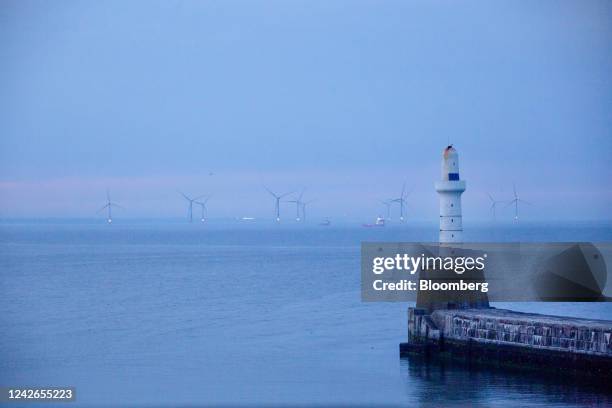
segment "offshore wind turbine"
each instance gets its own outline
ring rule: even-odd
[[[210,196],[205,199],[206,200],[200,201],[194,201],[194,203],[200,205],[201,207],[201,222],[205,222],[206,221],[207,207],[207,203],[211,197]]]
[[[194,198],[191,198],[186,195],[182,192],[178,192],[189,202],[188,210],[189,222],[193,222],[193,205],[195,201],[205,196],[202,195]]]
[[[514,183],[513,186],[514,199],[509,202],[508,203],[507,207],[513,204],[515,209],[515,214],[514,218],[515,222],[518,222],[519,216],[519,202],[522,203],[531,205],[531,203],[524,200],[520,199],[516,190],[516,187]]]
[[[398,198],[391,200],[393,202],[398,202],[400,205],[400,222],[404,222],[404,206],[406,203],[406,198],[408,194],[405,190],[406,185],[403,183],[401,194],[402,195]]]
[[[290,200],[286,202],[295,203],[296,205],[296,221],[300,222],[300,210],[303,203],[302,200],[301,202],[304,192],[303,190],[298,197],[294,200]]]
[[[490,193],[487,193],[489,198],[490,198],[491,204],[490,211],[491,211],[493,215],[493,219],[496,220],[496,209],[497,205],[503,203],[503,201],[496,201]]]
[[[264,187],[275,199],[275,204],[276,222],[280,222],[280,199],[290,194],[292,194],[292,192],[290,192],[278,195],[271,191],[271,190],[264,186]]]
[[[315,202],[317,200],[311,200],[307,202],[303,202],[301,203],[302,211],[302,219],[305,223],[306,219],[306,206],[311,203]]]
[[[389,199],[390,200],[385,200],[381,201],[382,204],[386,206],[386,219],[388,220],[392,219],[390,217],[390,211],[393,200]]]
[[[112,207],[122,208],[124,208],[119,205],[115,203],[112,202],[110,196],[108,189],[107,192],[107,203],[101,208],[96,212],[98,213],[100,212],[107,208],[107,221],[109,224],[112,223]]]

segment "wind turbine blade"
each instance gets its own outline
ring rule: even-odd
[[[278,198],[277,195],[268,188],[265,185],[264,188],[267,192],[273,196],[273,197]]]
[[[192,200],[194,201],[202,198],[206,196],[205,195],[201,195],[196,197]]]
[[[98,213],[99,213],[108,207],[109,207],[109,204],[107,204],[105,205],[95,212]]]
[[[532,203],[521,199],[517,199],[517,201],[518,201],[525,204],[532,205],[534,204]]]
[[[181,194],[186,200],[191,201],[192,201],[189,197],[182,192],[180,191],[178,191],[180,195]]]
[[[487,193],[488,197],[490,198],[491,202],[495,203],[495,201],[490,193]]]
[[[107,198],[107,202],[108,202],[112,201],[110,199],[110,194],[108,188],[106,191]]]
[[[287,192],[289,193],[285,193],[277,197],[280,198],[281,198],[291,194],[293,194],[293,192]]]
[[[513,184],[513,190],[515,199],[518,198],[517,192],[516,190],[516,186],[517,185]]]
[[[505,207],[506,208],[512,205],[519,200],[515,199],[513,200],[512,200],[508,202],[507,203]]]
[[[126,208],[118,204],[114,203],[109,203],[108,205],[123,209],[124,209]]]

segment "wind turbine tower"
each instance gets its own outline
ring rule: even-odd
[[[202,196],[204,195],[193,198],[188,197],[188,196],[181,192],[178,192],[189,202],[188,211],[189,223],[193,222],[193,206],[194,202],[199,199],[205,196]]]
[[[301,219],[300,218],[300,212],[303,202],[301,201],[304,193],[304,191],[302,191],[298,197],[294,200],[292,200],[288,201],[288,202],[297,204],[296,205],[296,220],[298,223]]]
[[[280,200],[284,197],[290,194],[292,194],[292,192],[290,192],[279,195],[276,194],[266,187],[264,187],[275,199],[275,206],[276,222],[280,222]]]
[[[406,202],[407,192],[406,194],[405,187],[406,187],[405,182],[402,187],[401,196],[398,198],[391,201],[394,202],[398,202],[400,205],[400,222],[404,222],[404,206]]]
[[[466,190],[466,184],[464,180],[460,180],[459,173],[459,165],[458,154],[456,150],[452,145],[448,145],[443,151],[441,167],[441,179],[434,184],[439,196],[440,212],[439,243],[451,243],[462,242],[462,225],[461,194]]]
[[[390,209],[393,202],[393,200],[384,200],[380,202],[386,206],[386,220],[390,220]]]
[[[209,201],[210,197],[209,197],[202,201],[193,201],[197,204],[201,206],[201,222],[205,222],[206,221],[207,207],[207,202]]]
[[[524,200],[520,199],[517,193],[516,187],[514,184],[513,187],[514,199],[509,202],[507,206],[514,204],[515,212],[514,221],[518,223],[519,217],[519,203],[530,204],[532,204]]]
[[[112,202],[110,196],[108,189],[107,192],[107,203],[101,208],[97,211],[98,213],[104,210],[105,209],[107,209],[107,223],[110,224],[112,223],[112,207],[122,208],[124,208],[119,205],[115,203]]]
[[[493,217],[494,222],[496,219],[496,209],[497,205],[503,203],[502,201],[498,201],[494,199],[492,195],[489,193],[487,193],[489,198],[490,198],[491,204],[490,210],[491,210]]]
[[[309,200],[311,201],[301,203],[302,207],[302,219],[305,223],[306,219],[306,206],[311,203],[317,200]]]

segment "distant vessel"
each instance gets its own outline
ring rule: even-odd
[[[385,219],[382,217],[378,216],[374,224],[363,224],[364,227],[384,227],[385,225]]]
[[[328,219],[326,219],[318,225],[323,226],[329,226],[331,225],[331,221]]]
[[[242,217],[241,220],[244,221],[254,221],[255,219],[256,218],[252,217],[244,216],[246,217]]]

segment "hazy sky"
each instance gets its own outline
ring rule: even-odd
[[[414,219],[436,220],[438,209],[433,183],[439,176],[440,153],[449,140],[457,147],[468,189],[464,195],[465,218],[489,218],[487,192],[508,200],[514,181],[524,199],[534,202],[523,214],[530,219],[609,219],[612,206],[612,2],[606,1],[196,1],[3,1],[0,7],[0,217],[63,216],[91,217],[104,202],[107,186],[115,200],[128,208],[120,214],[127,217],[182,216],[186,209],[176,189],[195,194],[215,194],[210,203],[211,216],[271,216],[274,204],[261,185],[280,191],[307,189],[306,197],[317,200],[309,212],[315,217],[344,214],[366,218],[384,212],[378,200],[398,195],[404,180],[411,189],[409,212]]]

